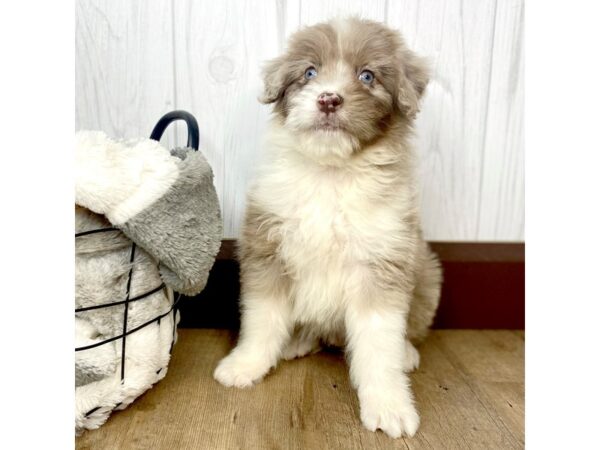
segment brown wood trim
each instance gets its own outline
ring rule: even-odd
[[[488,261],[493,262],[525,262],[525,247],[524,243],[502,242],[458,242],[430,241],[429,243],[433,251],[444,261],[456,261],[465,262],[469,261],[480,262]],[[217,257],[218,260],[236,259],[235,254],[236,239],[223,239],[221,247]]]
[[[232,260],[236,259],[235,254],[236,239],[223,239],[222,242],[221,247],[217,256],[217,260]]]
[[[439,256],[440,260],[448,262],[493,262],[504,263],[509,262],[524,263],[525,259],[525,247],[524,243],[485,242],[449,242],[433,241],[429,243],[433,251]]]
[[[431,247],[439,256],[444,269],[444,282],[442,290],[442,297],[434,325],[437,328],[472,328],[476,329],[491,328],[524,329],[525,325],[524,309],[525,293],[525,243],[442,242],[431,242]],[[182,299],[181,308],[182,318],[181,327],[199,327],[234,328],[239,326],[238,302],[239,292],[239,267],[235,257],[235,239],[224,239],[204,292],[195,297]]]

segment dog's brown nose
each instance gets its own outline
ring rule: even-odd
[[[321,111],[327,113],[336,111],[340,107],[343,102],[343,98],[339,95],[335,93],[327,92],[323,92],[317,97],[317,102]]]

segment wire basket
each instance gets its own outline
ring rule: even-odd
[[[76,388],[76,433],[100,427],[114,409],[123,409],[154,384],[165,376],[173,347],[177,338],[177,325],[179,318],[177,308],[181,295],[175,297],[174,293],[160,278],[158,263],[150,268],[147,263],[152,258],[133,242],[129,241],[128,271],[124,282],[126,286],[124,298],[99,304],[76,307],[75,312],[76,321],[84,321],[91,315],[103,315],[114,318],[119,314],[118,326],[122,322],[120,333],[112,336],[92,339],[89,335],[91,342],[76,347],[76,375],[78,361],[82,361],[82,368],[87,360],[85,354],[94,350],[99,353],[104,352],[110,355],[110,361],[118,360],[117,370],[111,372],[111,366],[106,366],[109,373],[104,376],[88,375]],[[158,141],[170,123],[176,120],[185,120],[188,130],[187,146],[197,151],[199,144],[199,132],[197,122],[192,115],[184,111],[173,111],[162,117],[152,131],[151,138]],[[103,226],[75,233],[76,244],[87,239],[119,239],[125,243],[129,240],[119,229],[111,226]],[[162,307],[156,315],[145,321],[132,325],[129,315],[132,307],[143,308],[146,301]],[[156,279],[156,285],[144,292],[133,295],[132,282],[136,276],[136,270],[150,271],[150,276]],[[170,341],[168,348],[168,354],[157,345],[157,355],[140,354],[138,358],[135,352],[143,347],[144,352],[151,351],[150,344],[144,345],[146,339],[149,343],[164,343],[167,336]],[[101,216],[97,216],[97,221],[104,222]],[[132,345],[127,345],[131,339],[135,340]],[[86,214],[93,216],[94,214],[86,210]]]

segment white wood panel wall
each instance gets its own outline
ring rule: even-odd
[[[115,137],[148,136],[158,117],[172,109],[186,109],[197,117],[201,131],[201,149],[211,163],[224,214],[225,236],[237,237],[244,208],[246,187],[258,154],[270,109],[256,100],[261,88],[260,70],[262,63],[282,51],[287,36],[299,27],[335,17],[353,14],[382,21],[402,31],[409,45],[430,60],[432,77],[416,127],[420,160],[421,198],[425,236],[431,240],[523,241],[524,237],[523,36],[523,0],[187,0],[79,0],[76,4],[76,129],[100,129]],[[171,128],[163,140],[166,146],[185,143],[184,125]]]

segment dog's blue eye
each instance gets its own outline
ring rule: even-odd
[[[359,80],[363,83],[368,85],[372,83],[375,77],[373,73],[374,72],[372,72],[368,70],[365,70],[361,72],[359,76]]]
[[[306,70],[304,75],[307,80],[312,79],[316,77],[317,75],[317,70],[313,67],[311,67]]]

